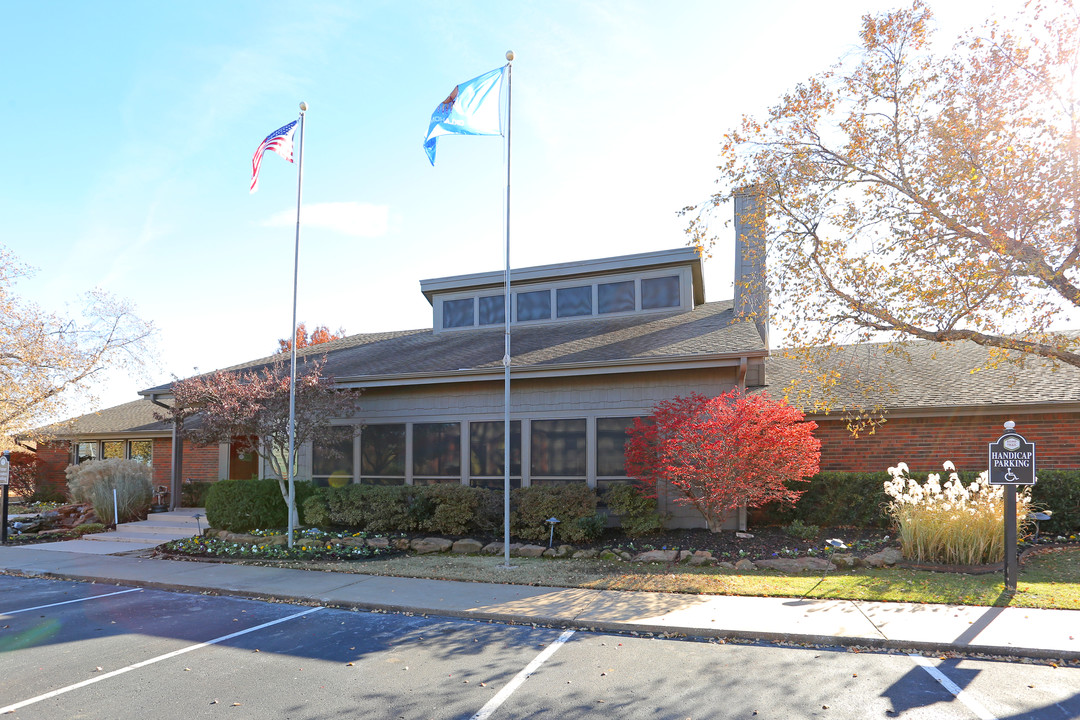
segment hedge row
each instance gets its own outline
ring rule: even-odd
[[[254,529],[287,527],[288,523],[287,507],[284,503],[277,479],[255,480],[223,480],[212,484],[206,495],[206,511],[208,523],[213,527],[238,532],[246,532]],[[294,483],[297,506],[302,507],[305,500],[316,489],[307,482]]]
[[[887,472],[823,472],[811,477],[808,483],[793,483],[791,487],[805,491],[794,506],[784,507],[774,504],[766,506],[752,514],[753,524],[787,525],[797,520],[805,524],[826,527],[888,527],[892,524],[886,510],[890,499],[884,492],[883,483],[890,479]],[[1040,533],[1066,535],[1080,530],[1080,470],[1039,470],[1037,483],[1032,489],[1033,504],[1037,509],[1053,511],[1051,519],[1040,524]],[[978,472],[959,472],[960,479],[967,485],[975,480]],[[921,483],[925,482],[928,472],[911,472],[911,476]]]

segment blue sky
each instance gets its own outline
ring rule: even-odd
[[[504,176],[503,141],[494,137],[449,137],[439,141],[437,165],[431,168],[421,147],[431,113],[455,85],[503,64],[506,50],[514,50],[511,261],[517,267],[685,246],[680,207],[705,199],[714,189],[716,153],[723,133],[744,113],[761,113],[783,92],[853,49],[863,12],[893,8],[897,3],[835,0],[825,4],[788,1],[435,2],[101,2],[12,3],[5,7],[4,90],[0,97],[8,121],[7,176],[0,199],[4,243],[38,272],[17,286],[20,295],[59,313],[81,293],[98,286],[130,300],[159,328],[157,357],[147,378],[111,377],[99,393],[104,406],[129,401],[140,388],[269,354],[290,327],[297,167],[267,154],[257,194],[249,195],[251,155],[264,135],[295,118],[300,100],[308,102],[298,319],[351,333],[429,327],[431,308],[419,291],[419,279],[502,268]],[[1011,14],[1018,3],[936,3],[942,41],[997,8]],[[731,241],[720,244],[705,266],[707,300],[731,297]]]

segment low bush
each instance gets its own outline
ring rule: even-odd
[[[484,489],[454,484],[439,484],[426,487],[424,494],[426,500],[431,503],[431,514],[421,522],[421,528],[425,531],[441,534],[456,535],[464,535],[476,532],[490,532],[498,526],[500,517],[491,511],[496,509],[490,501],[492,493]]]
[[[277,479],[262,479],[258,480],[224,480],[212,483],[206,497],[207,519],[212,527],[238,532],[246,532],[253,529],[286,527],[288,523],[287,505],[282,497]],[[295,482],[295,498],[297,507],[302,507],[313,491],[312,484],[305,482]]]
[[[138,460],[114,459],[94,460],[66,467],[66,472],[70,494],[75,501],[91,504],[98,517],[106,522],[112,522],[116,518],[121,522],[129,522],[146,518],[152,499],[151,468]]]
[[[660,532],[663,528],[664,518],[657,510],[657,499],[645,496],[635,485],[625,484],[618,484],[610,487],[604,495],[604,500],[612,512],[619,517],[621,529],[627,536],[634,537]]]
[[[75,526],[71,531],[72,533],[81,536],[87,534],[92,534],[104,532],[107,527],[101,523],[85,523]]]
[[[555,525],[554,536],[563,542],[570,543],[586,541],[599,536],[603,529],[603,518],[596,513],[598,498],[594,490],[582,483],[569,483],[561,485],[550,486],[542,485],[512,490],[511,534],[522,539],[538,541],[548,539],[550,526],[546,521],[553,516],[560,521]]]
[[[991,486],[986,473],[967,486],[955,471],[951,463],[947,462],[944,469],[951,471],[948,480],[942,485],[938,474],[932,472],[924,485],[909,476],[903,463],[889,470],[892,479],[884,483],[884,490],[892,499],[888,509],[898,526],[903,556],[911,560],[970,565],[1000,562],[1005,556],[1003,486]],[[1021,535],[1030,503],[1030,493],[1025,490],[1017,493],[1017,533]]]
[[[189,508],[200,508],[205,507],[206,498],[214,482],[210,482],[194,481],[186,480],[182,483],[181,490],[181,506]]]
[[[1039,529],[1042,534],[1047,534],[1068,536],[1080,531],[1080,470],[1037,470],[1037,483],[1031,489],[1032,507],[1041,510],[1048,510],[1052,512],[1050,520],[1040,522]]]
[[[799,539],[806,541],[811,541],[816,538],[820,531],[820,527],[816,525],[809,525],[798,519],[795,519],[788,525],[784,527],[784,532],[793,537]]]

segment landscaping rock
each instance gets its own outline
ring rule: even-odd
[[[557,551],[553,548],[548,548],[543,551],[542,556],[552,558],[556,557]]]
[[[693,554],[688,561],[688,565],[697,567],[698,566],[719,566],[720,564],[709,554],[703,555]],[[733,567],[730,563],[726,563],[726,565]]]
[[[504,544],[499,542],[492,542],[482,548],[481,552],[484,554],[496,555],[500,555],[504,554]],[[514,556],[522,546],[520,543],[510,543],[509,548],[511,556]]]
[[[861,566],[863,563],[862,559],[848,553],[836,553],[831,556],[831,561],[839,567],[844,568],[852,568]]]
[[[555,557],[562,558],[571,556],[575,553],[576,549],[574,546],[567,544],[561,544],[556,550]]]
[[[598,557],[602,560],[621,560],[622,558],[617,554],[613,551],[609,549],[604,549],[606,550],[601,551]]]
[[[518,548],[517,552],[517,556],[522,557],[538,557],[542,556],[547,548],[543,546],[530,544],[528,545],[524,545]]]
[[[759,568],[773,569],[785,572],[822,571],[835,570],[836,566],[831,562],[822,558],[804,557],[800,558],[776,558],[757,560],[754,564]]]
[[[366,538],[364,541],[368,547],[379,549],[385,549],[390,547],[390,539],[383,537],[376,537],[374,538]]]
[[[240,544],[256,544],[261,542],[263,538],[249,534],[239,533],[228,533],[223,539],[227,541]]]
[[[672,563],[677,561],[679,556],[679,551],[673,550],[652,550],[636,554],[632,559],[633,562],[663,562]]]
[[[461,539],[454,542],[452,546],[452,552],[460,554],[476,554],[480,553],[484,546],[481,542],[473,539]]]
[[[725,569],[735,569],[735,565],[727,561],[720,561],[715,564],[715,567]]]
[[[286,546],[288,542],[287,536],[283,535],[276,535],[265,538],[265,544],[269,546]]]
[[[734,568],[735,569],[743,571],[756,570],[757,567],[754,562],[744,558],[735,563]]]
[[[618,556],[623,560],[628,562],[632,560],[633,556],[632,554],[626,551],[618,550],[620,551],[616,551]]]
[[[431,538],[419,538],[413,539],[409,545],[409,549],[419,554],[426,554],[444,552],[450,550],[453,544],[450,540],[443,538]]]
[[[596,549],[587,549],[585,550],[579,550],[573,553],[572,556],[573,559],[593,559],[597,557],[599,553]]]
[[[885,567],[892,566],[903,559],[901,551],[897,548],[889,547],[879,552],[866,557],[864,561],[868,567]]]
[[[742,539],[753,539],[754,535],[750,533],[744,532],[735,532],[735,537]]]
[[[396,538],[390,543],[394,548],[398,550],[408,550],[410,547],[410,542],[408,538]]]

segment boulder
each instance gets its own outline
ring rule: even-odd
[[[596,549],[586,549],[575,551],[572,555],[572,559],[593,559],[597,557],[599,553]]]
[[[410,546],[410,542],[408,538],[396,538],[390,543],[394,548],[398,550],[408,550]]]
[[[757,569],[755,563],[745,558],[744,558],[735,563],[734,568],[741,571],[748,571]]]
[[[841,568],[852,568],[861,566],[863,563],[862,559],[849,553],[834,553],[830,559],[836,565]]]
[[[864,562],[871,567],[885,567],[892,566],[904,558],[901,552],[898,548],[890,547],[864,558]]]
[[[563,544],[558,546],[556,549],[555,557],[562,558],[569,557],[575,553],[576,549],[574,546],[567,544]]]
[[[450,550],[453,544],[449,539],[431,537],[429,538],[417,538],[412,540],[409,545],[409,549],[418,554],[442,553]]]
[[[758,560],[754,563],[758,568],[773,569],[785,572],[821,571],[836,570],[836,565],[822,558],[808,557],[800,558],[775,558]]]
[[[467,538],[455,541],[452,545],[452,552],[460,554],[476,554],[480,553],[484,546],[482,543],[476,540]]]
[[[723,569],[735,569],[735,565],[730,562],[726,561],[720,561],[715,563],[715,567]]]
[[[481,550],[481,554],[500,555],[504,554],[504,544],[499,542],[493,542],[484,546]],[[520,543],[511,543],[509,546],[509,552],[513,557],[522,546]]]
[[[373,538],[365,538],[364,543],[369,547],[379,549],[385,549],[390,547],[390,539],[383,537],[375,537]]]
[[[522,557],[541,557],[547,549],[546,547],[538,545],[528,544],[520,547],[517,551],[517,556]]]
[[[609,549],[605,549],[599,553],[599,559],[604,560],[621,560],[622,558],[613,551]]]
[[[673,550],[653,550],[636,554],[632,559],[633,562],[662,562],[673,563],[678,561],[679,551]]]

